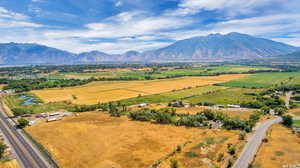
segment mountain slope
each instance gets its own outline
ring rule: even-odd
[[[76,60],[76,55],[69,52],[41,45],[36,44],[32,44],[26,43],[28,44],[12,43],[2,43],[4,44],[0,44],[0,64],[24,64],[37,63],[35,64],[42,63],[57,64],[57,63],[61,64],[65,64],[72,63]]]
[[[129,51],[123,54],[109,54],[98,51],[85,52],[80,54],[76,54],[69,52],[41,45],[27,43],[23,44],[17,43],[6,43],[0,44],[0,64],[61,64],[84,63],[116,62],[134,62],[138,61],[147,62],[172,61],[175,62],[184,61],[205,62],[249,60],[283,60],[286,58],[292,59],[296,57],[299,61],[299,56],[286,55],[300,50],[299,48],[282,43],[260,38],[253,37],[245,34],[234,33],[230,33],[225,35],[217,34],[213,34],[201,37],[196,37],[176,42],[169,46],[155,50],[140,53],[136,51]]]
[[[230,60],[253,59],[257,59],[266,58],[289,53],[299,50],[296,47],[281,43],[270,40],[259,38],[253,37],[245,34],[235,33],[230,33],[225,35],[217,34],[213,34],[203,37],[196,37],[184,40],[179,41],[169,46],[151,52],[145,53],[148,59],[163,60],[211,60],[215,61],[219,60],[226,61]]]

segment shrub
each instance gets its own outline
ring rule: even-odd
[[[288,127],[291,127],[293,123],[293,117],[289,115],[285,115],[287,116],[283,116],[282,119],[282,124]]]
[[[234,145],[229,145],[228,148],[228,152],[230,155],[234,155],[236,153],[236,149]]]
[[[179,164],[177,160],[176,159],[172,159],[170,162],[170,168],[179,168]]]
[[[23,128],[27,126],[28,124],[29,126],[29,121],[23,118],[19,118],[21,119],[18,119],[18,126],[19,128]]]
[[[25,114],[29,114],[33,112],[32,111],[28,109],[22,108],[12,108],[12,111],[15,116],[20,116]]]
[[[7,147],[4,143],[0,142],[0,158],[1,160],[3,156]]]

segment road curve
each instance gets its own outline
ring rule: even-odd
[[[274,124],[277,123],[281,122],[282,119],[278,117],[278,118],[271,120],[269,120],[259,126],[251,137],[249,138],[248,142],[245,146],[238,159],[233,166],[233,168],[248,168],[248,167],[253,160],[261,143],[264,138],[269,127]]]
[[[0,128],[6,138],[15,152],[17,156],[17,160],[19,161],[21,167],[26,168],[48,168],[49,166],[44,161],[41,157],[39,153],[37,153],[27,141],[19,134],[17,130],[7,119],[7,117],[3,110],[1,106],[0,107]]]

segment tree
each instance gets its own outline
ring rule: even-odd
[[[283,119],[282,124],[288,127],[291,127],[293,123],[293,117],[289,115],[285,115],[287,116],[283,116],[282,119]]]
[[[270,112],[270,108],[266,106],[265,106],[261,108],[261,111],[265,114],[269,114]]]
[[[286,114],[287,109],[282,107],[276,107],[278,108],[274,108],[276,109],[274,110],[276,114],[282,116],[285,112]]]
[[[179,164],[177,160],[175,159],[173,159],[169,162],[172,162],[170,164],[170,168],[179,168]]]
[[[0,160],[2,158],[4,154],[7,147],[6,145],[1,142],[0,143]]]
[[[29,121],[23,118],[19,118],[21,119],[18,119],[18,126],[19,128],[23,128],[27,126],[28,124],[29,126]]]

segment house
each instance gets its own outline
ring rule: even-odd
[[[139,104],[138,107],[142,108],[147,106],[147,104],[142,103],[144,104]]]
[[[226,106],[229,108],[240,108],[240,106],[238,105],[232,105],[230,104]]]

